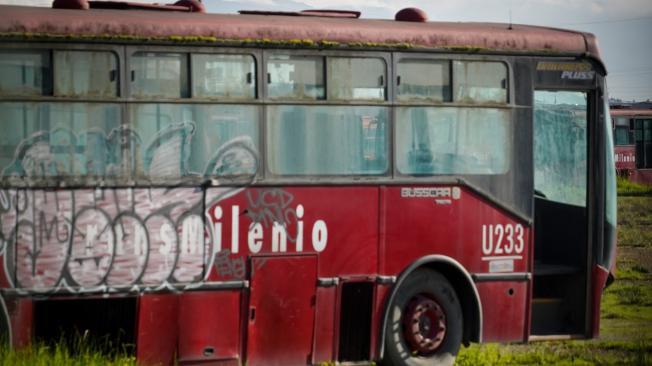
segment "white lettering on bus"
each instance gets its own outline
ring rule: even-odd
[[[218,252],[222,251],[222,237],[221,224],[216,223],[221,220],[223,215],[223,211],[220,206],[216,206],[213,212],[213,217],[216,222],[213,227],[214,239],[214,251]]]
[[[159,249],[159,254],[166,255],[171,253],[174,247],[175,237],[174,228],[166,222],[161,225],[159,232],[160,237],[164,244]]]
[[[235,205],[232,208],[232,242],[231,253],[236,254],[239,252],[239,206]]]
[[[482,253],[487,256],[492,255],[500,255],[521,254],[524,249],[524,227],[520,224],[515,225],[509,224],[505,225],[501,224],[489,225],[482,225]]]
[[[276,253],[283,253],[288,251],[288,239],[291,247],[294,241],[296,252],[304,252],[304,236],[305,232],[303,219],[305,210],[301,204],[296,206],[296,237],[288,234],[288,224],[274,221],[271,226],[271,232],[266,230],[266,226],[260,222],[250,223],[246,237],[246,246],[251,254],[260,253],[266,245],[270,245],[270,251]],[[325,220],[316,220],[310,229],[309,233],[313,250],[320,253],[326,249],[328,242],[328,229]],[[231,207],[231,254],[239,253],[240,243],[239,231],[240,225],[240,208],[237,204]],[[222,243],[223,237],[222,222],[223,210],[220,206],[216,206],[213,211],[212,219],[214,220],[212,227],[214,236],[213,241],[214,251],[219,253],[222,249]],[[166,244],[160,250],[164,247],[172,246],[172,239],[169,245],[161,227],[161,236]],[[185,234],[186,227],[184,224],[184,240],[186,235],[196,235],[194,234]]]
[[[403,187],[401,190],[401,197],[406,198],[451,198],[456,200],[461,198],[461,189],[458,187],[413,187],[415,188],[407,187]]]
[[[262,248],[263,243],[262,242],[263,234],[262,223],[254,223],[249,227],[248,238],[248,243],[249,251],[253,254],[259,253]]]
[[[203,242],[203,224],[201,218],[198,216],[191,216],[186,218],[183,222],[181,253],[191,254],[195,254],[199,253],[201,247]]]
[[[287,252],[287,239],[286,230],[285,226],[278,223],[279,222],[274,222],[272,226],[272,252]]]
[[[328,234],[326,225],[323,220],[317,220],[313,226],[312,235],[312,239],[313,249],[318,252],[322,252],[326,247]]]

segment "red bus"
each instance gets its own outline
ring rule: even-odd
[[[612,109],[611,114],[614,131],[614,151],[616,168],[618,175],[625,177],[635,182],[652,185],[652,109]]]
[[[601,296],[614,264],[616,213],[613,150],[603,66],[592,34],[523,25],[429,22],[418,9],[401,10],[394,20],[359,20],[359,13],[342,11],[203,13],[201,3],[183,0],[172,6],[78,0],[58,0],[54,9],[0,6],[0,180],[0,234],[2,252],[0,328],[15,348],[79,333],[104,336],[133,350],[142,364],[296,365],[377,360],[390,365],[451,365],[460,347],[473,342],[523,342],[546,339],[592,338],[598,334]]]

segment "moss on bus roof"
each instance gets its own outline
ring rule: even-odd
[[[140,43],[147,42],[173,44],[204,45],[240,47],[250,47],[328,49],[375,49],[379,50],[398,49],[405,50],[409,49],[428,50],[428,49],[461,53],[472,53],[493,52],[501,50],[469,45],[455,45],[432,48],[406,42],[392,43],[364,42],[342,42],[326,40],[297,39],[281,40],[275,40],[267,38],[254,39],[250,38],[238,39],[227,39],[210,36],[193,36],[175,35],[163,37],[140,36],[127,34],[67,34],[20,32],[0,32],[0,40],[33,41],[79,41],[86,42],[90,41],[124,43]],[[560,52],[550,48],[548,49],[537,50],[537,52],[547,54]],[[513,50],[509,50],[509,53],[525,53]]]
[[[364,42],[352,42],[344,43],[335,41],[323,40],[318,41],[306,39],[273,40],[268,38],[254,39],[249,38],[241,39],[225,39],[209,36],[187,36],[175,35],[164,37],[137,36],[133,35],[97,34],[58,34],[23,32],[8,32],[0,33],[0,39],[35,41],[53,41],[68,40],[91,41],[130,42],[159,42],[193,44],[198,44],[203,45],[207,44],[231,46],[243,46],[307,48],[336,48],[340,47],[357,48],[412,48],[417,46],[407,43],[386,43]]]

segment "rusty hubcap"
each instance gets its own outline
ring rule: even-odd
[[[404,336],[409,346],[412,353],[416,352],[420,355],[427,355],[432,353],[437,350],[442,343],[446,334],[446,316],[442,308],[434,299],[421,295],[416,295],[408,304],[405,309],[404,316]]]

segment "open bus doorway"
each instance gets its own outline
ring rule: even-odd
[[[583,337],[586,331],[587,289],[588,222],[587,217],[588,168],[587,164],[589,151],[588,136],[588,93],[580,91],[547,91],[539,90],[534,92],[534,213],[535,217],[534,254],[534,266],[531,335],[547,337],[560,336]]]

